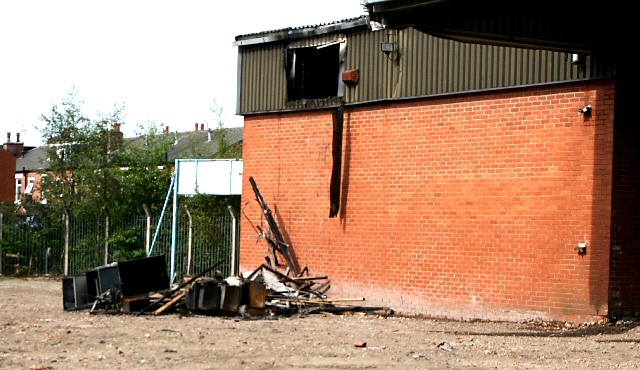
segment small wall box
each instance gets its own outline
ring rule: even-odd
[[[359,72],[358,68],[353,70],[349,70],[345,71],[342,75],[342,81],[346,84],[350,84],[354,85],[358,83],[359,79]]]
[[[581,253],[586,253],[587,245],[587,243],[578,243],[577,252],[583,254]]]

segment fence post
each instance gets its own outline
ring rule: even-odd
[[[68,275],[69,273],[69,248],[70,228],[69,215],[67,210],[65,210],[63,216],[65,223],[64,246],[64,275]]]
[[[103,211],[105,214],[105,231],[104,252],[104,265],[108,265],[109,249],[109,231],[110,217],[108,209],[105,207],[103,207]]]
[[[150,251],[151,239],[151,234],[152,226],[151,224],[152,220],[152,216],[151,211],[148,205],[149,204],[143,204],[143,208],[146,216],[146,226],[145,241],[146,255],[148,256]]]
[[[188,206],[184,206],[184,208],[187,214],[188,218],[188,239],[187,262],[187,274],[189,275],[193,274],[192,257],[192,217],[189,210]]]
[[[3,212],[4,204],[0,202],[0,276],[4,275],[3,274],[3,245],[2,241],[3,235]]]
[[[236,243],[237,223],[235,210],[232,206],[228,206],[228,210],[232,217],[231,232],[232,239],[231,244],[231,257],[230,276],[236,276],[236,267],[237,261],[236,263],[237,258],[236,253],[237,253],[236,249]]]

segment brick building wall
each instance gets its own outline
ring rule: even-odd
[[[14,178],[16,166],[16,159],[14,155],[1,148],[0,149],[0,202],[11,203],[15,200],[15,178]]]
[[[610,313],[617,316],[640,315],[640,156],[640,127],[637,122],[637,93],[638,79],[635,65],[632,61],[620,60],[618,67],[618,81],[616,85],[616,97],[613,182],[612,209],[612,221],[610,279]]]
[[[397,311],[439,317],[513,320],[530,317],[578,319],[608,314],[608,292],[612,172],[614,84],[612,80],[560,84],[345,108],[343,151],[342,197],[339,217],[329,218],[329,183],[331,175],[332,111],[313,111],[245,117],[244,146],[243,211],[254,224],[262,222],[259,208],[248,181],[252,175],[271,207],[285,237],[289,241],[301,265],[308,265],[311,274],[328,274],[332,284],[331,295],[366,297],[369,304],[389,306]],[[241,270],[251,269],[264,262],[268,245],[263,241],[256,242],[254,229],[243,217],[241,231]],[[591,116],[578,115],[578,108],[589,104],[594,108]],[[588,242],[586,255],[576,252],[578,242]]]

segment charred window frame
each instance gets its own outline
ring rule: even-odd
[[[290,44],[285,50],[284,64],[287,76],[287,102],[308,99],[322,99],[334,97],[342,97],[344,93],[344,84],[341,79],[341,75],[344,70],[344,62],[346,58],[346,38],[342,36],[329,39],[311,40]]]

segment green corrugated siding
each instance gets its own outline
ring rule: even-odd
[[[459,92],[511,87],[609,76],[613,75],[613,68],[608,63],[594,63],[591,57],[586,57],[585,68],[571,64],[570,55],[562,52],[465,43],[434,37],[410,28],[399,31],[387,30],[376,32],[361,29],[347,34],[347,57],[344,69],[359,69],[361,79],[357,85],[345,87],[344,101],[348,104],[388,99],[418,97]],[[286,110],[286,78],[283,63],[283,51],[287,44],[274,43],[254,46],[240,47],[241,61],[240,114]],[[396,41],[400,54],[386,55],[379,50],[382,41]]]

